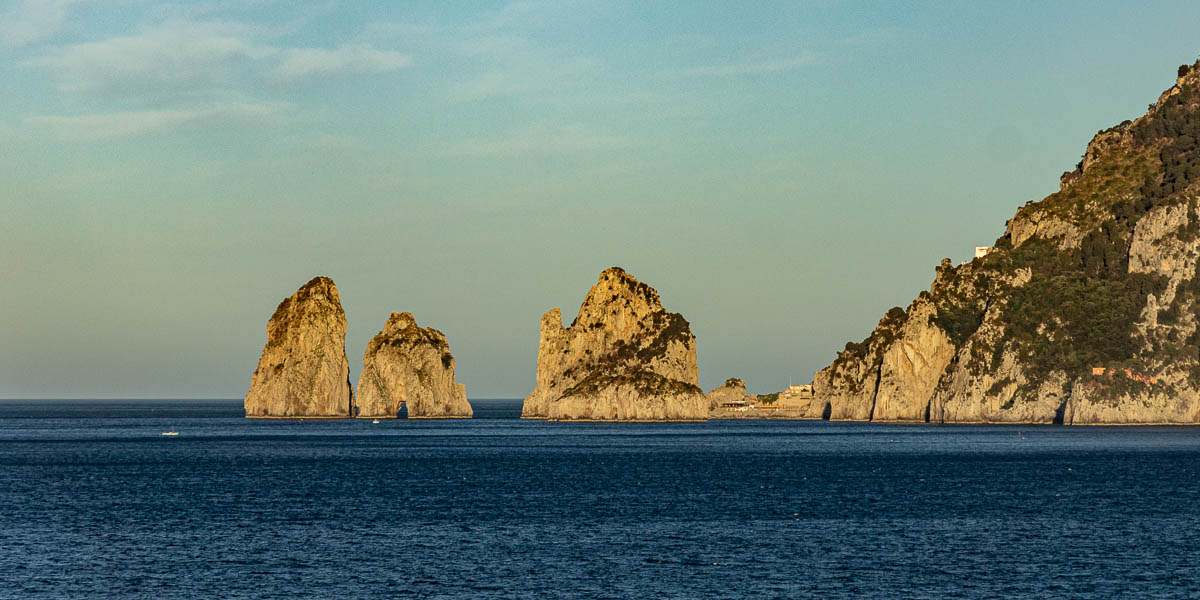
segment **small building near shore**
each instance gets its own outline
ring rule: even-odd
[[[778,407],[788,409],[801,409],[806,408],[813,398],[812,384],[804,384],[802,385],[790,385],[788,389],[779,394],[777,403]]]

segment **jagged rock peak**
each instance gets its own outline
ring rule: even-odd
[[[333,281],[327,277],[315,277],[278,305],[267,324],[267,340],[244,401],[246,416],[291,418],[314,417],[350,417],[352,398],[345,347],[347,324],[339,293]]]
[[[413,315],[408,312],[397,313],[393,311],[386,322],[382,333],[392,335],[398,332],[411,328],[417,327],[416,321]]]
[[[598,281],[589,291],[572,326],[580,322],[587,324],[604,319],[604,309],[620,305],[637,314],[663,310],[659,295],[656,290],[638,280],[620,267],[611,267],[601,273]]]
[[[455,382],[455,362],[445,335],[436,329],[420,327],[410,312],[392,312],[383,329],[369,342],[364,352],[363,367],[358,386],[357,416],[361,418],[395,418],[403,405],[407,406],[408,418],[467,418],[473,416],[473,410],[466,397],[465,386]]]
[[[667,312],[662,305],[657,292],[622,269],[614,267],[604,271],[588,293],[571,325],[564,329],[559,308],[552,309],[542,316],[536,387],[525,400],[523,417],[565,420],[698,420],[707,418],[707,402],[697,385],[695,339],[686,320],[680,314]]]

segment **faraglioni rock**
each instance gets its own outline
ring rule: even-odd
[[[244,402],[246,417],[285,418],[345,418],[351,416],[352,398],[348,362],[345,351],[346,319],[338,291],[332,279],[317,276],[280,303],[268,322],[267,340]]]
[[[816,373],[811,415],[823,410],[831,419],[955,423],[1190,424],[1200,423],[1200,64],[1180,66],[1175,84],[1161,95],[1144,116],[1097,133],[1076,168],[1060,177],[1060,191],[1019,208],[994,246],[978,248],[972,261],[956,266],[947,258],[936,270],[935,282],[906,309],[892,308],[864,342],[848,344],[832,364]]]
[[[699,388],[695,338],[682,315],[665,311],[656,291],[615,266],[603,272],[581,305],[578,315],[569,327],[563,328],[560,308],[551,309],[542,317],[537,368],[537,385],[524,402],[522,417],[559,420],[642,421],[687,421],[708,419],[709,402]]]
[[[382,331],[370,341],[364,353],[363,368],[358,384],[357,410],[359,418],[393,418],[397,416],[403,404],[407,407],[408,418],[470,418],[474,413],[467,399],[464,385],[455,382],[455,362],[444,334],[436,329],[419,327],[411,313],[391,313]]]

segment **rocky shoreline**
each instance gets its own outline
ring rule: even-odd
[[[1200,202],[1200,64],[1181,66],[1175,84],[1163,93],[1144,116],[1098,132],[1074,170],[1062,175],[1059,192],[1019,208],[993,247],[981,248],[974,260],[955,267],[947,258],[937,267],[934,282],[906,308],[892,308],[862,343],[849,343],[830,365],[814,374],[815,401],[827,408],[833,420],[916,423],[1107,425],[1197,424],[1200,418]]]

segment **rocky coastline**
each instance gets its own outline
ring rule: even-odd
[[[774,394],[750,395],[743,380],[731,379],[706,394],[698,387],[697,343],[686,318],[663,308],[658,292],[617,266],[603,271],[569,326],[564,327],[560,308],[549,309],[541,318],[535,386],[523,402],[521,418],[563,421],[703,421],[709,419],[792,419],[897,423],[1114,425],[1195,425],[1200,421],[1200,63],[1180,67],[1176,81],[1142,116],[1099,132],[1089,143],[1079,164],[1060,178],[1060,191],[1019,208],[993,246],[977,248],[975,259],[955,266],[948,258],[935,268],[933,283],[907,306],[890,308],[863,342],[851,342],[807,384]],[[470,418],[473,414],[445,336],[436,329],[419,327],[410,313],[394,313],[366,347],[356,403],[345,353],[346,318],[333,280],[317,276],[279,304],[267,324],[267,340],[244,401],[247,418],[394,418],[404,405],[410,418]]]
[[[814,399],[834,420],[915,423],[1104,425],[1193,424],[1200,422],[1200,144],[1200,62],[1180,67],[1177,80],[1143,116],[1102,131],[1093,138],[1075,169],[1062,175],[1059,192],[1019,208],[993,247],[981,249],[973,261],[956,266],[944,259],[931,286],[906,308],[892,308],[862,343],[848,343],[832,363],[814,374]]]

